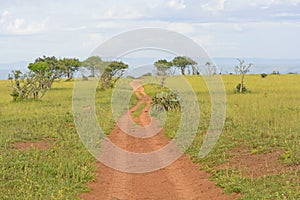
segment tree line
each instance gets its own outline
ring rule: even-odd
[[[33,62],[28,65],[28,71],[24,73],[19,70],[15,70],[10,74],[8,78],[10,81],[12,90],[11,95],[13,97],[13,101],[18,101],[28,99],[38,100],[44,97],[44,96],[49,89],[51,89],[53,82],[58,79],[65,78],[66,81],[71,80],[80,67],[84,67],[90,71],[90,77],[100,77],[102,87],[107,88],[112,87],[115,82],[122,76],[124,72],[128,67],[128,65],[120,61],[103,61],[100,57],[96,56],[90,57],[83,61],[76,58],[57,58],[54,56],[49,57],[47,56],[43,56],[38,58]]]
[[[128,65],[121,61],[104,61],[98,56],[92,56],[83,61],[76,58],[58,58],[54,56],[43,56],[36,59],[28,65],[28,71],[24,73],[19,70],[15,70],[8,76],[11,83],[12,92],[11,95],[14,101],[29,99],[40,100],[52,86],[53,82],[58,79],[65,78],[66,81],[71,80],[80,67],[85,67],[90,73],[89,77],[100,77],[101,88],[105,89],[113,87],[117,80],[122,77],[125,71],[128,67]],[[154,65],[156,69],[156,75],[161,77],[161,85],[164,87],[166,79],[169,75],[174,75],[176,70],[180,71],[182,75],[191,74],[196,75],[200,75],[200,70],[197,65],[197,62],[186,56],[176,56],[170,61],[163,59],[155,61]],[[237,87],[238,92],[244,92],[246,91],[244,83],[244,76],[252,65],[253,64],[245,65],[243,60],[238,60],[240,65],[237,65],[235,70],[241,75],[241,81]],[[217,70],[216,67],[209,62],[206,62],[205,64],[208,75],[215,75]],[[89,78],[82,75],[85,81]]]
[[[155,74],[161,77],[161,86],[163,87],[165,86],[165,82],[168,76],[173,74],[174,76],[176,68],[177,70],[178,68],[182,75],[186,75],[186,70],[188,70],[188,74],[196,75],[200,75],[200,70],[197,65],[198,63],[190,58],[185,56],[176,56],[172,61],[168,61],[164,59],[157,60],[154,64],[156,68],[157,73]],[[249,72],[252,65],[251,63],[246,65],[244,60],[238,59],[237,59],[239,63],[235,68],[235,70],[236,74],[240,74],[241,76],[241,81],[236,87],[237,92],[242,93],[246,92],[247,90],[244,83],[245,75]],[[217,67],[210,62],[208,60],[205,64],[206,74],[209,75],[216,75],[217,73]]]

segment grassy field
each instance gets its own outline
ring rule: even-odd
[[[249,90],[249,93],[243,94],[236,94],[235,87],[239,81],[240,76],[230,75],[223,75],[223,79],[227,96],[226,111],[226,120],[224,126],[223,132],[215,148],[208,156],[203,159],[198,159],[198,153],[204,139],[210,117],[210,97],[202,79],[198,77],[187,77],[197,95],[201,113],[201,118],[200,125],[197,136],[187,152],[191,157],[194,162],[202,163],[203,168],[212,174],[212,179],[219,185],[225,188],[225,192],[234,192],[243,194],[242,199],[299,199],[300,195],[299,174],[300,154],[299,150],[300,142],[300,75],[270,75],[266,78],[261,78],[260,75],[250,75],[246,76],[246,86]],[[292,169],[269,175],[266,173],[256,177],[242,173],[244,166],[236,169],[224,168],[217,167],[227,162],[233,156],[232,150],[236,148],[243,149],[243,154],[250,159],[256,154],[262,154],[267,157],[269,152],[280,152],[275,159],[283,168]],[[173,125],[179,124],[180,117],[180,113],[175,111],[168,113],[168,119],[165,125],[165,135],[169,137],[173,137],[178,127]],[[156,90],[151,86],[146,87],[146,91],[150,94],[154,94]],[[254,166],[262,163],[254,159],[253,164]]]
[[[239,81],[239,77],[234,75],[222,75],[227,95],[227,113],[223,132],[215,148],[205,159],[198,159],[198,153],[204,138],[210,118],[210,97],[204,82],[200,77],[187,77],[197,96],[201,112],[201,119],[195,140],[187,151],[193,161],[202,163],[202,168],[210,172],[214,181],[229,193],[234,192],[242,194],[241,199],[300,199],[299,173],[300,155],[299,149],[300,145],[300,75],[270,75],[264,79],[257,75],[246,75],[246,88],[251,92],[244,94],[235,94],[235,87]],[[57,81],[46,95],[42,101],[11,102],[9,82],[0,80],[0,169],[0,199],[76,199],[80,193],[87,191],[86,182],[93,179],[95,167],[95,159],[86,151],[77,134],[73,120],[72,109],[72,90],[74,82]],[[284,167],[290,167],[293,169],[274,174],[255,177],[243,174],[241,169],[217,168],[234,156],[231,151],[236,148],[242,148],[245,156],[258,155],[267,155],[271,152],[280,152],[276,160]],[[97,114],[100,125],[107,135],[115,124],[112,118],[110,102],[112,90],[102,91],[98,90],[96,94]],[[167,120],[164,126],[166,136],[172,138],[176,133],[180,119],[180,111],[169,111],[167,115]],[[52,144],[51,148],[44,149],[32,148],[24,150],[16,148],[14,144],[18,142],[46,140]],[[145,92],[152,96],[161,90],[158,86],[145,85]],[[176,77],[168,78],[176,81]],[[136,102],[136,98],[131,99]]]
[[[55,83],[53,88],[45,97],[42,101],[36,102],[31,101],[19,102],[11,102],[10,89],[8,88],[9,82],[1,80],[0,85],[0,156],[0,199],[76,199],[81,192],[87,191],[86,182],[92,179],[94,175],[93,172],[95,168],[93,157],[86,151],[78,137],[73,121],[72,109],[71,105],[73,82],[61,82]],[[24,150],[15,148],[14,143],[24,141],[38,141],[46,139],[52,144],[51,148],[41,150],[36,148],[32,148]]]

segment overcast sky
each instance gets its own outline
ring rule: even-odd
[[[54,55],[60,57],[78,57],[82,59],[88,57],[92,51],[104,41],[120,33],[139,28],[152,27],[173,30],[188,36],[202,46],[211,57],[249,57],[272,58],[300,58],[300,0],[146,0],[112,0],[108,1],[100,0],[86,0],[82,1],[72,0],[0,0],[0,63],[5,63],[21,61],[31,61],[42,55]]]

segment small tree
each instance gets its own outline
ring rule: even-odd
[[[208,75],[216,75],[217,71],[217,69],[215,65],[211,65],[213,64],[210,62],[206,62],[205,65],[207,67],[207,71]]]
[[[243,64],[246,62],[244,60],[238,59],[237,59],[239,62],[239,66],[238,64],[235,68],[235,71],[236,73],[241,75],[241,82],[238,84],[237,88],[238,92],[242,93],[246,91],[245,89],[246,89],[245,85],[244,84],[244,80],[245,74],[246,74],[250,71],[250,67],[253,65],[251,63],[247,65]]]
[[[155,68],[156,66],[157,71],[157,75],[160,76],[161,76],[161,84],[163,88],[165,86],[165,82],[167,78],[168,75],[172,74],[171,67],[172,69],[173,63],[166,60],[167,59],[161,59],[163,60],[159,60],[154,63]]]
[[[99,77],[104,71],[108,64],[107,62],[102,61],[102,59],[98,56],[92,56],[83,61],[82,65],[87,68],[90,72],[91,73],[91,77],[95,77],[97,76]]]
[[[32,71],[27,72],[23,74],[21,71],[17,70],[11,72],[13,73],[9,75],[9,79],[11,83],[12,92],[11,95],[13,97],[13,101],[19,101],[27,99],[32,98],[35,100],[41,99],[45,94],[48,89],[49,89],[48,84],[49,79],[41,75],[42,74],[35,73]]]
[[[112,87],[116,82],[118,80],[123,76],[124,72],[128,67],[128,65],[120,61],[112,61],[105,69],[101,76],[101,80],[102,88],[105,89]]]
[[[47,79],[47,87],[50,89],[52,86],[52,84],[56,78],[57,79],[63,77],[65,74],[64,68],[65,66],[54,56],[50,57],[44,56],[43,57],[37,58],[34,63],[30,63],[28,67],[29,70],[36,74],[40,77]]]
[[[78,70],[82,63],[78,60],[80,59],[72,58],[62,58],[64,59],[60,59],[58,63],[62,71],[63,71],[65,76],[69,79],[73,78],[73,76],[74,72],[78,71]]]
[[[45,94],[47,90],[51,88],[53,83],[55,79],[65,76],[72,79],[73,74],[79,67],[81,63],[78,59],[74,58],[70,59],[68,58],[58,59],[54,56],[50,57],[43,56],[43,57],[38,58],[32,63],[28,65],[29,72],[24,73],[24,74],[20,71],[12,71],[12,74],[9,75],[9,79],[11,82],[13,100],[21,100],[31,98],[35,100],[41,99]]]
[[[192,66],[192,67],[198,63],[196,62],[190,58],[185,56],[178,56],[174,58],[172,62],[174,66],[180,69],[181,70],[181,74],[184,75],[185,75],[185,70],[188,66]]]

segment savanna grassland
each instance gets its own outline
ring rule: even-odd
[[[210,97],[202,77],[186,76],[197,96],[201,114],[200,123],[195,140],[187,151],[193,161],[201,164],[201,168],[209,172],[213,180],[228,193],[239,193],[241,199],[300,199],[300,122],[300,75],[268,75],[265,79],[258,75],[246,75],[245,84],[249,92],[244,94],[235,93],[235,88],[241,77],[234,75],[222,75],[226,92],[226,119],[221,137],[213,151],[206,158],[198,159],[198,153],[205,136],[210,118]],[[77,134],[73,119],[72,108],[72,93],[74,81],[56,81],[41,101],[34,101],[12,102],[11,92],[8,81],[0,81],[0,199],[77,199],[80,194],[88,190],[86,183],[94,178],[95,160],[83,146]],[[97,90],[96,97],[96,110],[100,125],[107,135],[114,126],[110,107],[112,90]],[[180,111],[169,111],[164,126],[164,135],[171,138],[176,134],[180,120]],[[18,146],[19,142],[34,142],[44,141],[51,145],[46,148],[38,148],[34,146],[25,149]],[[158,85],[144,85],[145,90],[151,97],[162,90]],[[176,77],[169,77],[167,81],[176,81]],[[137,101],[133,96],[132,101]]]

